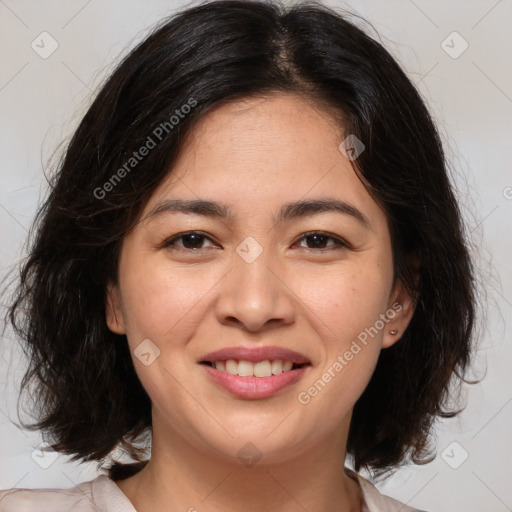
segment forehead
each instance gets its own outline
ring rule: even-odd
[[[202,118],[191,133],[185,145],[190,147],[199,156],[207,153],[211,156],[223,159],[226,163],[236,165],[243,161],[254,165],[253,171],[272,163],[278,172],[277,164],[289,162],[294,162],[296,166],[300,160],[306,158],[306,162],[314,161],[319,165],[326,164],[333,160],[328,148],[336,147],[341,140],[343,128],[327,111],[322,109],[311,100],[292,93],[275,93],[269,96],[249,98],[220,105]]]
[[[311,101],[291,93],[277,93],[267,97],[250,98],[220,105],[202,117],[190,133],[169,175],[153,195],[145,210],[146,215],[160,201],[167,199],[213,199],[232,206],[233,212],[252,214],[269,209],[276,211],[276,207],[299,200],[330,196],[349,202],[359,209],[365,209],[369,217],[382,212],[370,196],[347,159],[338,148],[344,137],[343,127],[326,111]]]

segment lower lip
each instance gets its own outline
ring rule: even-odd
[[[307,366],[284,372],[278,375],[274,375],[267,377],[243,377],[236,375],[229,374],[228,372],[218,370],[207,365],[201,365],[209,376],[220,386],[232,394],[243,398],[254,399],[258,399],[270,397],[275,395],[281,391],[297,382],[304,374],[307,369]]]

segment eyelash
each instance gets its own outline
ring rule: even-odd
[[[351,249],[350,245],[342,239],[329,233],[318,231],[311,231],[303,234],[297,241],[301,241],[309,237],[315,236],[319,236],[334,240],[335,244],[332,245],[325,248],[311,248],[303,247],[300,249],[305,249],[306,251],[321,252],[344,249]],[[208,235],[200,231],[188,231],[174,236],[168,239],[162,244],[161,248],[170,248],[174,250],[182,250],[196,253],[202,249],[200,248],[192,249],[183,247],[175,244],[176,241],[190,235],[196,235],[214,242]]]

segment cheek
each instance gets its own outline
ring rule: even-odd
[[[380,264],[368,261],[334,269],[330,272],[307,278],[301,277],[296,285],[301,290],[300,294],[307,303],[308,307],[316,313],[318,329],[327,342],[327,347],[341,349],[359,334],[374,325],[385,311],[388,301],[392,280],[392,269],[383,269]]]
[[[383,333],[380,317],[385,311],[389,282],[377,269],[372,273],[368,267],[366,272],[349,273],[321,282],[314,299],[309,304],[315,312],[316,324],[315,328],[322,338],[322,359],[309,380],[299,391],[297,398],[299,403],[304,406],[312,418],[324,417],[323,425],[318,434],[337,428],[341,418],[345,418],[350,412],[368,384],[375,368],[381,349],[381,341]]]
[[[123,310],[128,338],[131,345],[143,339],[149,338],[162,347],[171,336],[178,341],[184,336],[176,336],[189,326],[204,308],[205,300],[221,276],[216,272],[204,272],[196,267],[173,268],[165,261],[165,257],[151,258],[134,255],[124,260],[120,266],[120,278],[123,284]]]
[[[375,368],[381,349],[381,342],[386,324],[381,317],[385,315],[392,279],[392,269],[384,268],[378,263],[368,261],[363,265],[359,264],[350,269],[348,265],[342,271],[338,270],[324,278],[315,280],[316,284],[308,293],[308,286],[303,287],[303,296],[308,296],[308,306],[316,314],[309,317],[315,321],[315,329],[322,339],[322,358],[312,386],[306,393],[305,400],[313,399],[318,407],[325,408],[324,412],[328,417],[330,408],[339,416],[344,414],[352,407],[367,385]],[[317,395],[322,397],[316,400]]]

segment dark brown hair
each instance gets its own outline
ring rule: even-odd
[[[415,87],[384,47],[343,14],[311,1],[286,7],[277,2],[230,0],[209,2],[183,11],[163,22],[120,63],[103,85],[74,134],[52,180],[50,194],[38,212],[29,249],[8,315],[30,361],[21,388],[35,382],[31,395],[39,421],[28,427],[46,432],[54,449],[72,456],[72,460],[103,460],[120,444],[138,464],[110,468],[111,477],[118,480],[136,472],[146,463],[135,442],[151,427],[150,400],[135,372],[126,339],[109,331],[105,319],[105,295],[108,281],[116,282],[120,242],[138,218],[149,197],[167,175],[195,122],[222,102],[283,91],[297,93],[344,115],[344,133],[353,134],[365,144],[365,150],[353,163],[371,194],[386,211],[390,226],[396,278],[402,280],[417,300],[413,320],[399,342],[382,351],[373,377],[354,408],[347,449],[356,467],[384,471],[411,459],[417,463],[429,459],[429,436],[436,417],[454,415],[447,407],[450,385],[464,374],[470,360],[475,311],[474,275],[459,210],[448,176],[446,159],[436,126]],[[135,152],[148,143],[148,136],[157,144],[141,159],[126,167]]]

